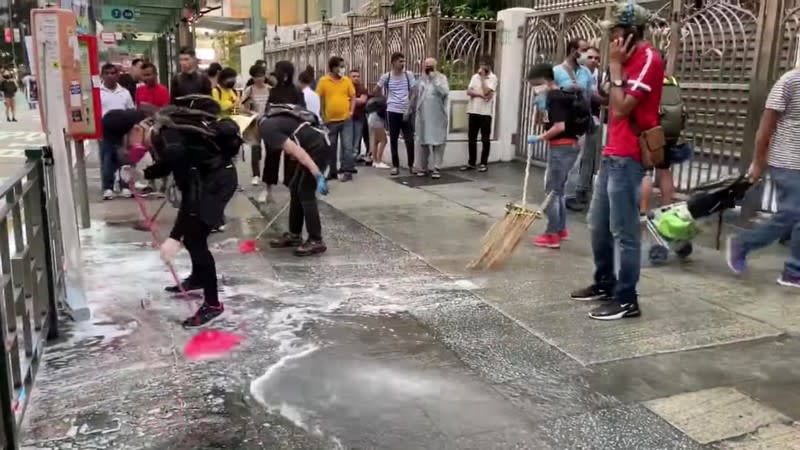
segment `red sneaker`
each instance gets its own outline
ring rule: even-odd
[[[569,234],[568,230],[563,230],[559,232],[558,235],[561,241],[564,241],[569,240]]]
[[[554,249],[560,248],[560,244],[561,238],[556,234],[543,234],[534,240],[533,242],[534,246]]]

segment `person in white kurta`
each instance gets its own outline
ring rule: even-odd
[[[447,105],[449,93],[449,86],[447,77],[443,74],[436,71],[436,59],[428,58],[424,62],[422,75],[419,79],[417,84],[415,132],[418,156],[416,160],[418,161],[417,175],[424,176],[430,173],[432,178],[439,178],[448,131],[448,124]]]

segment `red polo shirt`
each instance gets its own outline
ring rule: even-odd
[[[159,83],[151,87],[144,84],[137,87],[136,91],[135,100],[136,105],[138,106],[144,103],[150,104],[158,108],[161,108],[168,105],[170,101],[169,93],[166,87]]]
[[[602,155],[608,156],[627,157],[640,161],[641,157],[639,147],[638,138],[631,127],[631,119],[635,122],[640,130],[646,130],[660,125],[660,105],[664,76],[664,64],[659,52],[646,42],[642,42],[628,58],[623,66],[623,75],[625,83],[624,93],[638,98],[638,103],[629,116],[617,119],[612,108],[609,121],[607,143]]]

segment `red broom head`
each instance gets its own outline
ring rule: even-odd
[[[257,242],[254,240],[243,240],[245,241],[241,241],[239,245],[239,249],[240,253],[245,254],[255,252],[257,249]]]

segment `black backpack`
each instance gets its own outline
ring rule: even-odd
[[[319,127],[321,126],[319,118],[314,113],[299,105],[293,104],[276,103],[274,104],[268,104],[263,117],[269,118],[281,116],[288,116],[293,118],[302,123],[306,123],[313,127]]]
[[[567,126],[571,131],[575,131],[576,135],[580,137],[585,134],[592,131],[594,124],[591,112],[591,103],[587,99],[582,89],[576,88],[561,88],[561,92],[573,100],[570,110],[572,114]]]
[[[165,128],[177,129],[183,132],[198,135],[212,144],[209,148],[212,154],[217,154],[227,161],[233,158],[239,153],[243,140],[238,125],[230,118],[219,118],[215,114],[199,109],[181,106],[170,105],[158,111],[153,118],[155,131]]]

